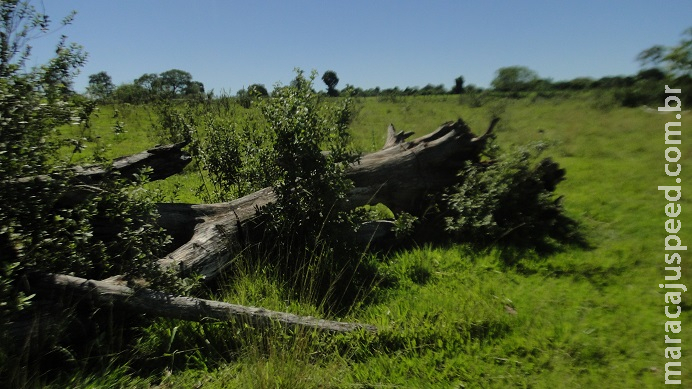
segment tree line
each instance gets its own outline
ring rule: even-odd
[[[203,83],[195,80],[189,72],[177,69],[173,69],[160,73],[145,73],[130,83],[126,83],[116,87],[107,72],[103,71],[89,76],[89,82],[86,91],[87,97],[100,101],[112,101],[126,103],[143,103],[163,99],[190,98],[197,98],[205,96],[205,91]]]
[[[454,95],[490,93],[504,97],[517,98],[532,93],[551,95],[556,93],[580,91],[609,91],[616,102],[622,105],[631,107],[655,103],[661,99],[661,82],[669,82],[682,88],[692,87],[692,27],[683,32],[683,38],[678,45],[668,47],[657,45],[642,51],[637,57],[642,69],[635,75],[606,76],[598,79],[583,77],[560,81],[540,77],[537,72],[525,66],[511,66],[498,68],[489,88],[484,88],[471,84],[465,85],[464,76],[458,76],[449,90],[442,84],[428,84],[422,87],[417,86],[384,88],[377,87],[365,89],[348,84],[340,90],[336,87],[340,80],[336,72],[332,70],[325,71],[321,78],[327,88],[321,94],[332,97],[343,95],[362,97],[386,97],[440,95],[450,94]],[[202,83],[194,80],[191,74],[182,70],[172,69],[159,74],[151,73],[144,74],[130,83],[115,86],[110,76],[104,71],[90,75],[86,95],[96,101],[130,103],[143,103],[161,99],[186,99],[213,98],[213,92],[206,93]],[[237,91],[235,97],[241,105],[248,107],[254,98],[271,95],[263,84],[256,83]]]

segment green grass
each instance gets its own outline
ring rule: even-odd
[[[155,119],[155,115],[150,107],[144,106],[136,106],[128,104],[100,105],[90,117],[89,127],[74,125],[60,127],[58,137],[63,140],[63,146],[60,150],[60,155],[66,160],[75,163],[92,162],[95,155],[110,159],[143,151],[157,144],[157,140],[151,126]],[[82,151],[73,153],[74,147],[67,140],[79,140],[86,146]],[[120,122],[124,131],[118,134],[114,127]]]
[[[558,187],[570,215],[581,222],[593,249],[573,248],[544,257],[525,254],[508,266],[501,251],[475,252],[463,246],[443,247],[422,247],[377,258],[379,268],[389,281],[363,293],[368,298],[341,319],[376,324],[380,330],[376,336],[361,334],[331,337],[274,329],[268,332],[250,332],[231,326],[225,329],[226,342],[239,343],[214,362],[210,353],[199,353],[199,363],[173,367],[161,376],[140,377],[116,370],[111,381],[123,386],[198,387],[408,387],[652,388],[663,386],[665,318],[663,293],[657,286],[664,281],[663,243],[666,200],[656,186],[673,184],[664,174],[664,123],[673,118],[644,110],[601,106],[596,98],[585,94],[570,98],[489,101],[478,107],[463,105],[453,96],[402,98],[390,102],[371,98],[361,100],[360,112],[352,126],[355,144],[365,152],[382,147],[388,123],[421,137],[444,122],[462,117],[477,134],[485,130],[493,113],[502,116],[496,139],[502,148],[542,139],[556,143],[547,153],[567,169],[567,180]],[[308,298],[295,300],[295,293],[269,272],[250,268],[225,288],[224,300],[313,315],[325,314],[322,304]],[[103,106],[92,130],[105,143],[113,145],[107,154],[112,156],[140,151],[156,143],[147,133],[149,116],[146,110],[122,113],[128,132],[118,137],[106,135],[112,126],[112,108]],[[191,175],[158,185],[167,193],[179,183],[178,200],[195,201],[188,191]],[[692,240],[689,197],[683,197],[681,239],[689,244]],[[692,333],[683,325],[683,383],[692,380],[686,349],[692,345]],[[179,325],[193,338],[202,331],[193,324],[159,323],[159,331]],[[681,144],[683,166],[692,166],[690,145]],[[684,293],[682,323],[692,323],[692,315]],[[683,253],[683,278],[688,281],[692,268]],[[198,341],[223,342],[221,335],[200,335]],[[684,131],[692,117],[686,112],[682,118]],[[152,335],[151,341],[163,343],[164,335]],[[87,387],[95,378],[79,379]]]

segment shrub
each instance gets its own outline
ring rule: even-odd
[[[275,137],[272,154],[269,160],[277,174],[274,185],[279,200],[271,207],[270,213],[273,217],[276,231],[290,232],[294,236],[309,241],[327,233],[331,224],[346,221],[346,212],[339,211],[338,202],[344,198],[351,184],[345,177],[345,168],[357,159],[349,144],[348,126],[352,118],[351,99],[343,99],[331,104],[322,104],[318,95],[312,89],[315,73],[308,80],[299,70],[294,86],[278,89],[270,100],[260,106],[262,114]],[[337,241],[339,236],[329,236]]]
[[[131,279],[141,277],[163,286],[172,286],[174,280],[158,270],[155,251],[166,244],[167,238],[153,223],[156,216],[154,204],[145,191],[116,178],[109,180],[98,187],[82,185],[78,188],[67,168],[55,166],[57,145],[50,140],[58,126],[84,119],[82,113],[89,109],[84,100],[74,99],[68,88],[78,67],[84,63],[85,55],[77,45],[65,45],[64,39],[59,42],[55,57],[45,65],[29,70],[23,67],[29,53],[20,48],[35,31],[47,32],[48,17],[35,11],[27,2],[5,1],[0,8],[0,47],[12,49],[0,54],[0,190],[0,302],[0,316],[2,321],[29,305],[30,299],[23,294],[22,279],[31,272],[56,272],[85,277],[103,278],[120,273]]]
[[[549,158],[538,161],[539,154],[547,146],[543,143],[535,143],[500,156],[494,161],[467,165],[460,174],[461,183],[455,187],[451,193],[445,197],[446,203],[452,215],[446,218],[446,229],[460,239],[482,245],[488,245],[496,243],[518,247],[542,249],[552,247],[555,243],[571,241],[576,238],[576,223],[565,215],[560,198],[554,194],[557,184],[564,179],[565,171]]]

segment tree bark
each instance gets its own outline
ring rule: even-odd
[[[447,122],[432,133],[409,142],[404,141],[411,133],[396,133],[392,125],[389,130],[387,142],[382,150],[365,156],[358,163],[351,166],[346,176],[354,182],[354,188],[347,198],[353,206],[382,203],[395,211],[404,211],[420,217],[425,209],[424,197],[429,194],[437,194],[457,180],[458,171],[468,161],[475,162],[479,161],[487,139],[498,120],[494,119],[485,133],[479,137],[475,136],[463,121]]]

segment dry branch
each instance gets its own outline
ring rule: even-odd
[[[48,274],[34,277],[39,290],[47,290],[54,294],[56,290],[91,298],[94,305],[105,306],[116,304],[132,312],[145,313],[152,316],[194,321],[238,321],[258,326],[265,326],[275,322],[290,327],[313,329],[322,331],[337,332],[348,332],[356,330],[377,331],[374,326],[355,323],[340,322],[270,310],[190,297],[181,297],[147,289],[136,289],[103,281],[89,280],[82,278],[65,275]]]

